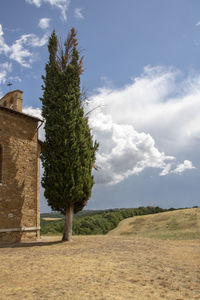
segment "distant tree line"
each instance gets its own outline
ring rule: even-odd
[[[119,222],[124,219],[131,217],[158,213],[162,212],[175,210],[174,208],[166,209],[161,208],[157,206],[157,207],[148,206],[146,207],[141,206],[137,208],[119,209],[115,209],[99,211],[83,211],[75,215],[73,222],[73,235],[88,235],[107,234],[111,230],[118,226]],[[55,221],[46,221],[41,218],[41,234],[50,234],[48,235],[54,234],[54,235],[63,233],[64,225],[64,219],[59,220]],[[44,215],[47,216],[47,214]],[[59,216],[62,217],[62,215]]]

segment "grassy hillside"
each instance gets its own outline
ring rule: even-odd
[[[152,238],[161,239],[170,239],[174,240],[189,239],[200,239],[200,208],[193,208],[189,209],[179,210],[161,213],[155,214],[156,215],[139,216],[121,221],[118,227],[108,233],[110,235],[130,235],[135,236]]]
[[[124,209],[117,209],[97,211],[83,211],[79,213],[74,216],[73,227],[73,234],[78,235],[86,235],[103,234],[107,234],[111,230],[117,226],[121,220],[135,216],[142,215],[153,214],[163,212],[167,210],[157,207],[153,207],[149,206],[147,207],[143,207]],[[41,235],[53,235],[62,234],[64,229],[64,220],[62,215],[52,213],[54,214],[41,214]]]

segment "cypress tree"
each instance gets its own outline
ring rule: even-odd
[[[73,27],[65,43],[65,50],[60,47],[60,51],[58,55],[58,43],[55,31],[54,30],[49,40],[48,48],[49,52],[49,61],[46,65],[46,77],[43,76],[44,84],[42,88],[44,91],[42,101],[42,114],[45,120],[45,134],[46,136],[41,157],[44,170],[42,181],[42,185],[45,190],[44,194],[53,210],[59,211],[65,215],[65,227],[63,235],[63,240],[71,241],[73,214],[83,209],[91,195],[91,193],[94,182],[92,174],[92,170],[95,160],[95,154],[98,147],[98,143],[93,141],[87,118],[84,116],[84,112],[81,101],[80,82],[80,75],[83,71],[82,64],[83,58],[79,59],[79,54],[77,47],[76,33]]]

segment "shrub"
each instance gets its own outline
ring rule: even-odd
[[[150,207],[152,206],[144,207],[142,206],[137,208],[121,209],[117,209],[98,211],[88,211],[84,212],[84,211],[80,214],[75,215],[73,222],[73,234],[78,235],[86,235],[107,234],[111,230],[118,226],[119,222],[123,219],[140,215],[152,214],[167,211],[167,209],[163,209],[159,207]],[[64,220],[52,221],[46,221],[41,218],[41,234],[62,234],[64,227]],[[170,210],[174,210],[172,207]]]

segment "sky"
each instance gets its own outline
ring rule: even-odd
[[[12,82],[12,89],[19,89],[23,91],[23,112],[37,116],[41,114],[42,81],[41,76],[45,74],[45,65],[48,61],[48,39],[54,28],[59,39],[63,44],[72,26],[77,30],[80,54],[84,56],[84,73],[81,78],[81,86],[87,90],[87,101],[86,112],[91,110],[89,121],[93,136],[97,139],[100,145],[97,155],[97,163],[99,170],[94,172],[95,185],[86,209],[101,209],[146,206],[159,206],[165,208],[191,207],[199,205],[200,183],[200,0],[194,0],[100,0],[1,0],[0,5],[0,98],[9,91],[8,82]],[[41,189],[41,212],[51,211]],[[44,132],[41,128],[39,137],[44,138]]]

